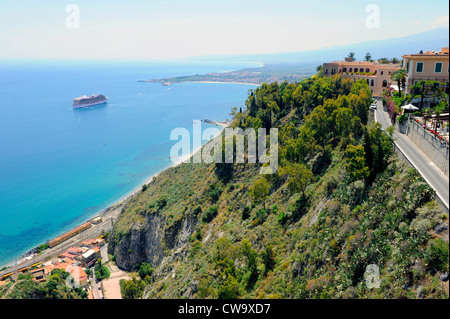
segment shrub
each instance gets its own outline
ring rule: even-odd
[[[399,123],[402,123],[406,121],[407,120],[407,116],[404,114],[400,116],[397,118],[397,119]]]
[[[219,286],[218,293],[218,298],[221,299],[235,299],[238,297],[239,293],[239,284],[236,279],[232,276],[229,276],[225,282]]]
[[[201,206],[196,206],[193,211],[194,215],[197,216],[201,213],[202,213],[202,209]]]
[[[446,271],[448,267],[449,257],[449,250],[448,246],[443,239],[439,238],[437,239],[433,239],[429,241],[426,250],[424,259],[428,265],[431,270],[442,271],[442,272]]]
[[[222,192],[218,185],[215,183],[214,183],[209,186],[209,189],[208,194],[211,198],[212,202],[216,202],[219,198]]]
[[[167,198],[164,196],[162,196],[156,200],[156,205],[158,209],[159,210],[160,210],[166,206],[167,202]]]
[[[278,223],[283,226],[285,225],[288,219],[285,213],[284,212],[280,212],[278,215],[277,220]]]
[[[275,254],[271,245],[268,245],[265,249],[261,254],[261,257],[263,261],[265,267],[264,274],[266,275],[269,271],[273,270],[276,264],[275,258]]]
[[[247,206],[245,206],[242,212],[242,219],[245,220],[249,218],[250,216],[251,207]]]
[[[217,205],[212,205],[208,210],[204,212],[202,217],[202,221],[208,223],[214,219],[214,217],[216,217],[218,212],[218,208]]]
[[[140,278],[148,282],[149,281],[152,274],[153,274],[154,270],[151,265],[145,262],[143,262],[140,266],[138,271]]]
[[[137,280],[134,276],[131,280],[127,280],[121,279],[120,281],[121,293],[123,298],[126,299],[134,299],[141,298],[143,294],[143,292],[145,288],[145,282],[141,280]]]

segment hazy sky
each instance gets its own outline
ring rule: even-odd
[[[45,58],[72,59],[140,59],[169,58],[217,54],[249,54],[309,50],[335,45],[402,36],[426,31],[449,24],[447,0],[370,1],[360,0],[339,1],[299,0],[149,0],[71,0],[0,0],[0,58],[37,59]],[[374,11],[366,12],[366,7],[374,3],[379,9],[379,27],[367,28],[366,21]],[[79,28],[67,28],[66,20],[74,27],[73,11],[66,12],[66,6],[75,4],[79,9]]]

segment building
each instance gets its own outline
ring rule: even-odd
[[[80,260],[82,264],[82,266],[87,267],[89,267],[93,265],[100,257],[100,249],[97,247],[92,248],[94,249],[90,249],[84,253],[80,256]]]
[[[444,47],[441,51],[437,52],[433,51],[429,51],[425,52],[421,51],[415,54],[407,54],[402,56],[403,60],[402,66],[406,71],[405,93],[409,94],[412,86],[423,80],[430,81],[437,81],[442,83],[441,89],[448,89],[449,77],[449,47]]]
[[[103,217],[97,217],[91,220],[92,224],[96,224],[95,225],[99,224],[103,221],[102,218]]]
[[[83,270],[81,266],[73,266],[68,268],[68,272],[72,275],[75,286],[86,287],[88,286],[88,277],[84,270]]]
[[[40,267],[42,268],[38,268],[31,270],[30,269],[30,273],[33,277],[33,280],[40,282],[42,282],[41,283],[46,281],[46,271],[45,267]]]
[[[78,247],[70,247],[68,250],[59,255],[62,258],[67,258],[74,259],[78,256],[82,254],[84,252],[83,249],[82,249]]]
[[[399,64],[364,61],[354,61],[351,59],[347,58],[343,61],[336,61],[323,64],[323,76],[331,76],[338,74],[345,78],[349,78],[355,81],[361,79],[366,80],[372,92],[373,96],[382,96],[383,91],[391,86],[391,74],[400,69],[401,65]]]
[[[89,238],[80,243],[80,247],[84,247],[93,248],[96,246],[103,246],[106,242],[104,239],[100,238]]]

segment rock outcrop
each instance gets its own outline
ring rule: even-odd
[[[156,268],[161,264],[164,258],[170,255],[171,251],[179,249],[186,245],[190,236],[195,230],[197,219],[194,215],[188,215],[181,219],[167,226],[163,215],[157,213],[146,215],[146,223],[137,222],[130,228],[126,234],[120,234],[114,229],[110,236],[114,240],[111,240],[107,252],[115,256],[115,262],[121,269],[129,271],[135,270],[142,262],[146,262]]]

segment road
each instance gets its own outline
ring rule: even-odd
[[[435,190],[437,194],[448,209],[449,205],[449,179],[429,158],[426,154],[422,151],[411,141],[407,135],[394,131],[394,139],[397,146],[408,158],[413,165],[431,187]],[[392,125],[388,113],[384,111],[380,100],[377,104],[377,109],[375,113],[375,120],[381,124],[383,129],[385,129]]]

